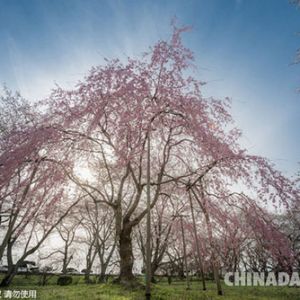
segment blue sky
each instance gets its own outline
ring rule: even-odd
[[[104,58],[137,56],[157,40],[168,38],[170,31],[170,21],[175,15],[181,24],[193,25],[193,30],[184,36],[185,44],[194,51],[198,68],[196,75],[200,79],[208,82],[203,91],[204,96],[231,97],[233,101],[232,113],[238,126],[242,129],[244,136],[241,142],[251,153],[266,156],[273,160],[280,169],[290,175],[299,170],[300,154],[300,95],[295,92],[300,86],[300,65],[290,65],[300,44],[300,36],[296,34],[300,29],[300,10],[289,4],[287,0],[172,0],[133,1],[119,0],[0,0],[0,82],[6,84],[9,88],[19,90],[27,98],[34,101],[47,96],[56,83],[65,87],[70,88],[83,77],[91,66],[103,63]]]

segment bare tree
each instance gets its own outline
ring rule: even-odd
[[[76,215],[78,213],[77,210],[73,210],[71,214],[65,218],[63,222],[59,223],[56,229],[59,235],[63,242],[63,248],[56,251],[62,255],[62,274],[66,274],[67,273],[67,269],[74,256],[76,253],[76,246],[74,246],[77,231],[80,226],[81,222],[76,219],[72,214]]]

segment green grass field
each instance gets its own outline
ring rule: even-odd
[[[211,300],[215,299],[234,300],[252,300],[256,299],[265,300],[300,300],[300,288],[285,287],[230,287],[223,285],[225,296],[217,296],[214,284],[211,282],[207,282],[207,291],[202,291],[199,282],[193,281],[191,285],[191,290],[186,291],[185,286],[185,282],[175,281],[170,286],[164,281],[152,286],[152,300]],[[118,285],[110,283],[106,284],[92,284],[88,285],[84,284],[82,276],[73,276],[73,285],[65,286],[59,286],[55,285],[57,278],[51,278],[50,284],[42,287],[38,285],[38,277],[33,275],[26,277],[19,274],[15,279],[12,286],[4,290],[37,290],[37,299],[42,300],[120,300],[137,300],[144,299],[144,290],[129,291]],[[4,299],[4,292],[2,289],[2,299]]]

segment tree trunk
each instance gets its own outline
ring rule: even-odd
[[[134,281],[135,283],[135,278],[132,272],[133,268],[133,261],[132,240],[131,234],[132,232],[132,227],[128,220],[127,222],[123,221],[123,227],[120,233],[119,242],[120,267],[120,275],[119,279],[120,283],[129,284],[131,285]]]
[[[193,228],[196,245],[197,255],[196,262],[197,260],[199,270],[200,272],[202,282],[202,286],[203,290],[206,290],[206,286],[204,274],[204,270],[203,266],[202,259],[199,247],[199,242],[197,233],[197,229],[195,217],[193,204],[191,196],[191,192],[189,190],[189,200],[191,209],[193,224]]]
[[[101,254],[101,256],[99,252],[99,256],[101,267],[100,276],[99,274],[98,281],[100,283],[106,283],[107,278],[106,273],[107,267],[109,262],[109,258],[107,261],[104,261],[104,253]]]
[[[98,283],[105,283],[106,281],[105,272],[102,272],[102,269],[101,272],[98,278]]]
[[[212,262],[211,262],[213,270],[214,277],[217,287],[218,295],[223,295],[223,291],[222,289],[221,282],[219,274],[219,270],[218,270],[215,256],[214,252],[214,248],[213,250],[212,255]]]
[[[151,267],[151,283],[156,283],[156,281],[155,276],[154,276],[157,269],[158,269],[158,265],[156,263],[152,262]]]
[[[12,268],[13,266],[12,250],[13,243],[12,243],[10,239],[7,244],[7,261],[8,269]]]
[[[16,273],[16,269],[15,271],[8,272],[2,280],[0,284],[0,287],[8,287],[11,283],[13,279],[17,272]]]
[[[20,264],[15,264],[17,265],[11,266],[8,270],[8,271],[2,280],[0,284],[0,287],[8,287],[11,283],[14,277],[17,273],[17,270]]]
[[[97,249],[94,250],[94,253],[92,253],[94,243],[95,239],[92,244],[89,247],[88,253],[86,257],[86,265],[85,280],[86,284],[88,284],[92,282],[90,279],[91,270],[97,253]]]
[[[65,245],[64,252],[63,263],[62,274],[65,275],[67,274],[67,270],[68,266],[70,264],[70,260],[71,261],[73,256],[71,255],[69,258],[68,254],[69,256],[69,248],[66,240]]]
[[[216,248],[214,244],[211,226],[210,220],[209,216],[207,212],[205,212],[205,216],[209,238],[211,249],[211,263],[213,271],[214,277],[217,287],[218,295],[223,295],[223,291],[222,289],[221,282],[218,269],[216,256],[215,251]]]
[[[101,266],[100,276],[99,274],[98,281],[100,283],[105,283],[106,281],[106,272],[109,260],[108,259],[105,263],[104,257],[104,253],[99,253],[99,257]]]
[[[213,271],[214,278],[217,286],[218,295],[223,295],[223,291],[222,289],[221,282],[217,265],[217,261],[215,251],[216,248],[214,244],[213,237],[212,229],[209,214],[206,208],[205,199],[203,196],[203,190],[202,193],[202,198],[204,202],[205,203],[202,203],[193,189],[192,190],[193,194],[195,197],[201,208],[203,213],[204,213],[207,229],[209,241],[211,248],[211,263]]]
[[[12,281],[13,277],[15,276],[17,272],[17,267],[16,269],[14,265],[13,267],[12,252],[12,244],[13,244],[9,239],[7,243],[7,259],[8,271],[2,280],[0,284],[1,287],[5,287],[9,286]]]
[[[217,287],[218,295],[223,295],[223,291],[222,289],[221,282],[218,269],[216,256],[215,251],[216,248],[214,244],[212,231],[210,219],[208,214],[205,210],[205,217],[207,225],[208,234],[211,248],[211,263],[213,271],[214,277]]]
[[[91,268],[92,266],[91,265],[87,267],[84,278],[86,284],[90,284],[92,282],[90,278]]]

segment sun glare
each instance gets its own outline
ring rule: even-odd
[[[74,173],[76,177],[85,182],[93,182],[95,177],[93,173],[90,168],[80,165],[79,165],[74,168]]]

